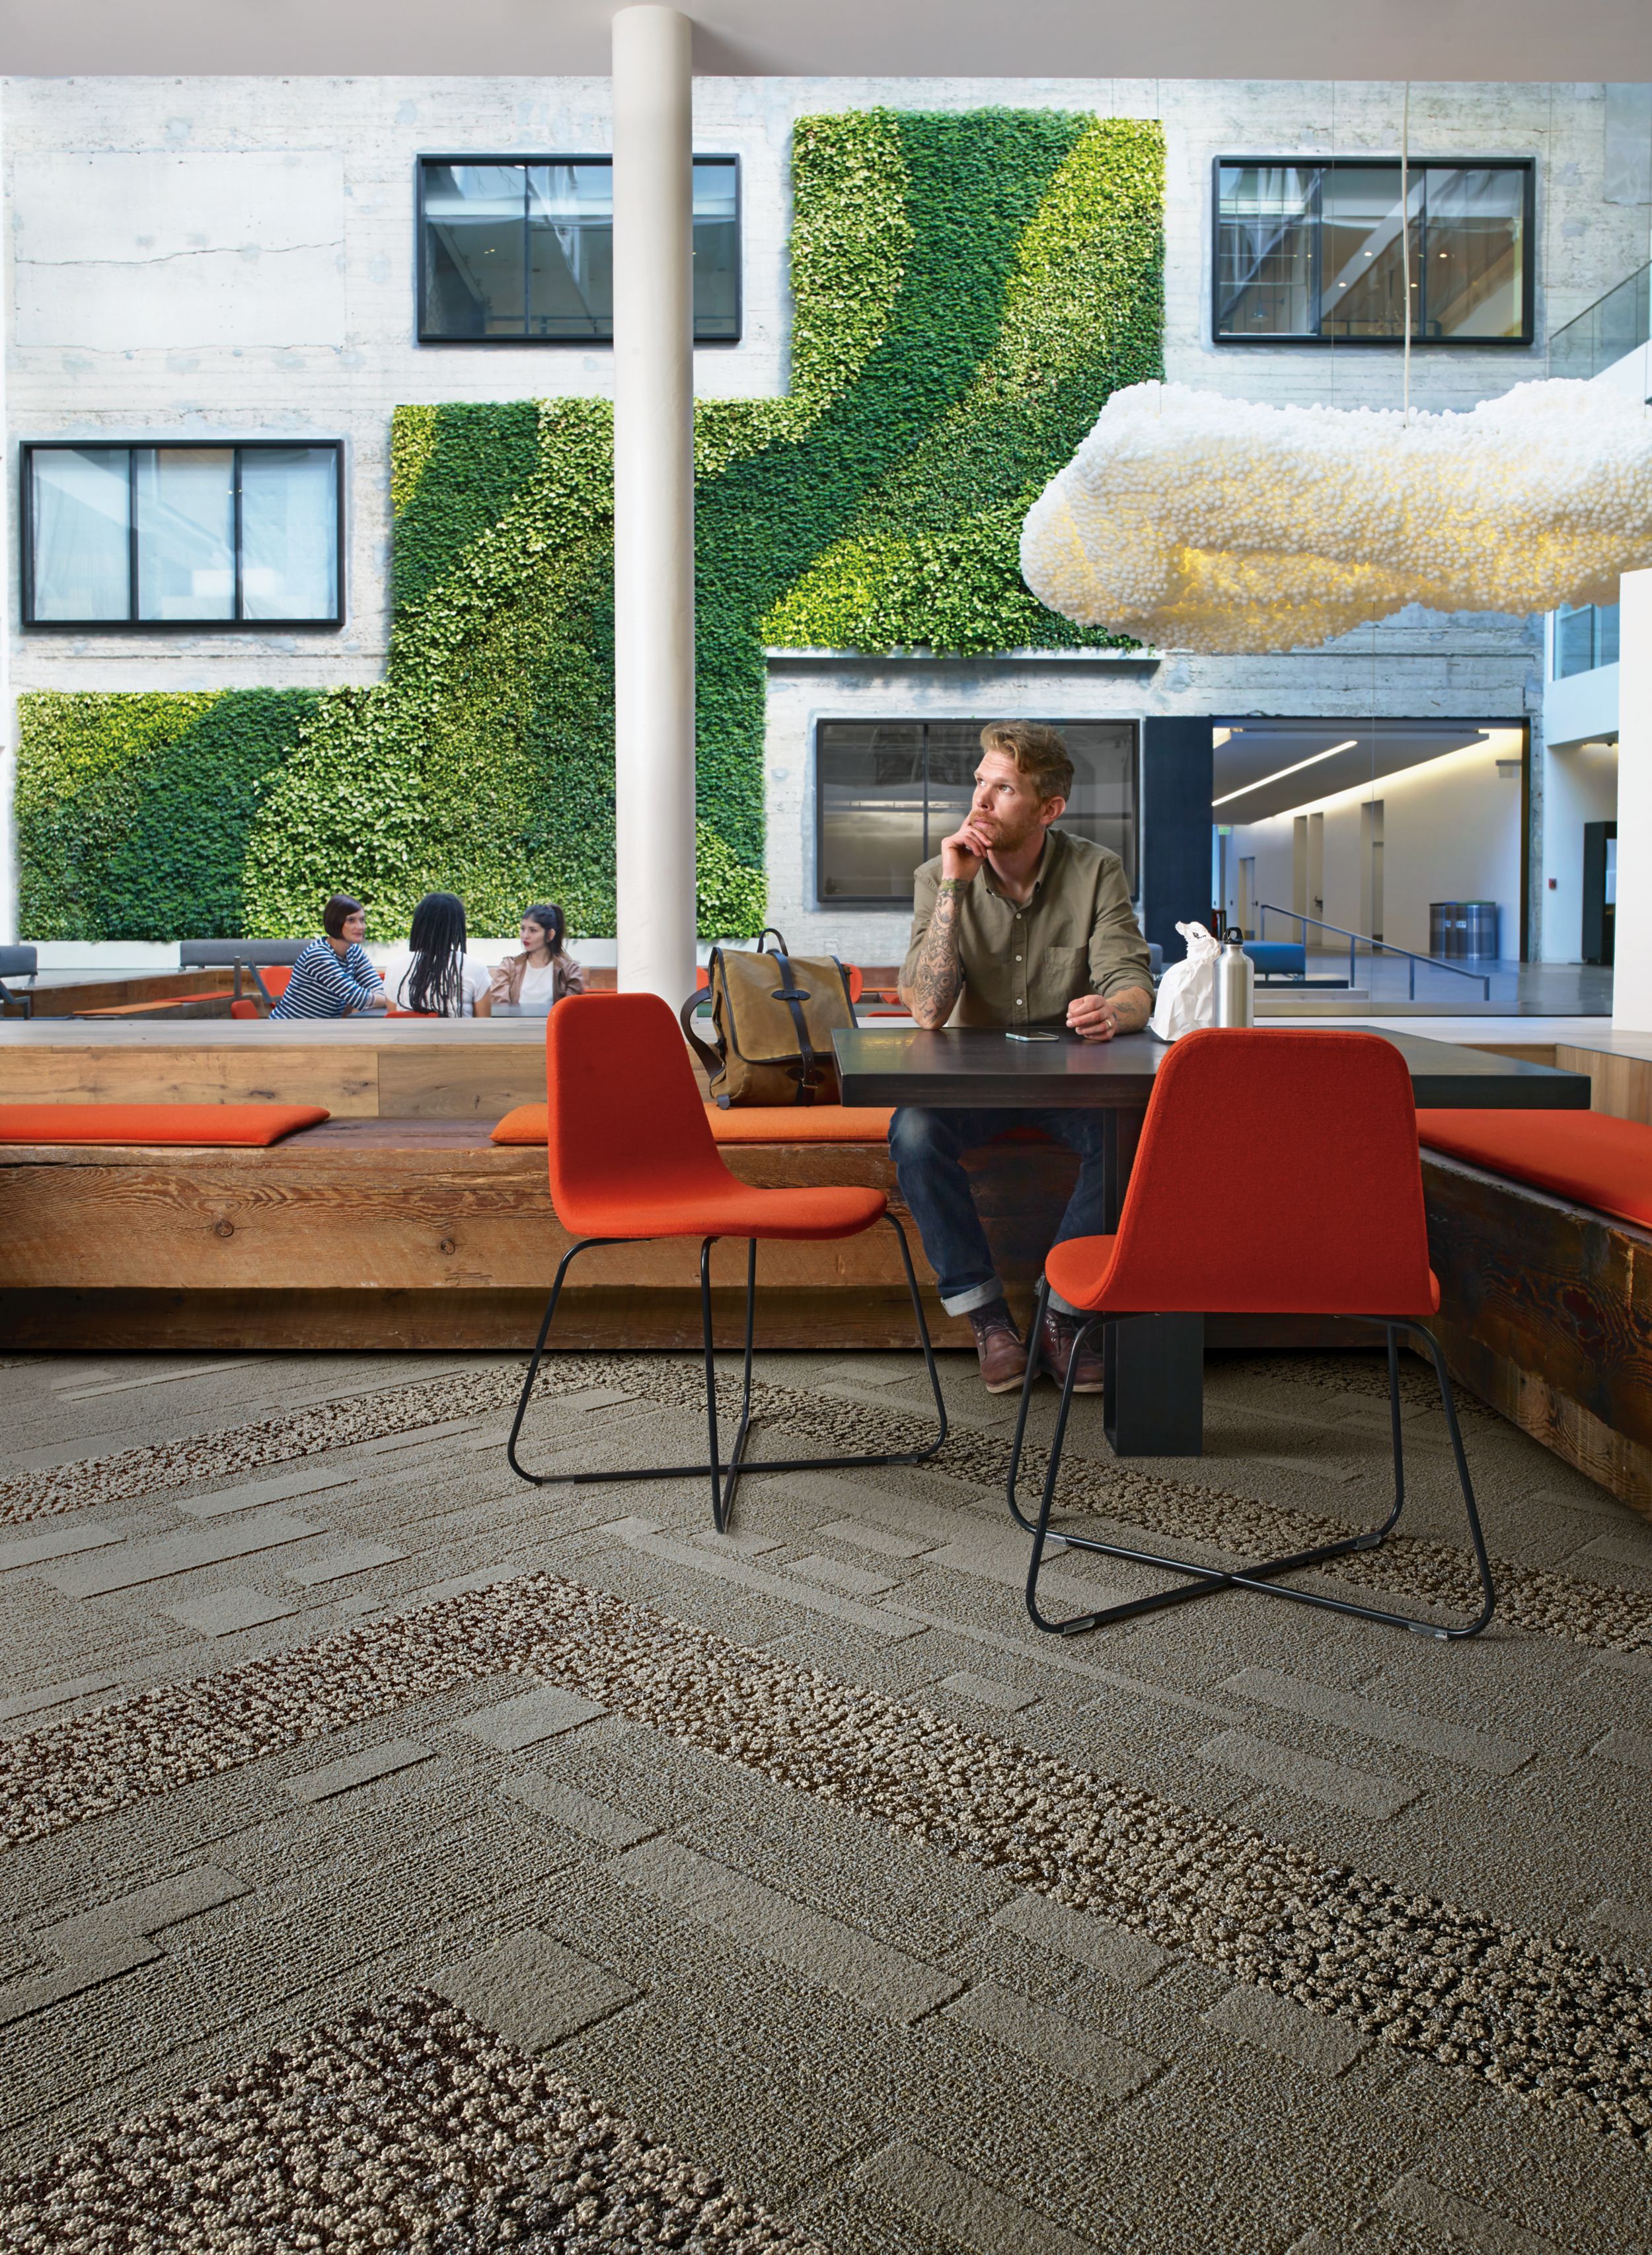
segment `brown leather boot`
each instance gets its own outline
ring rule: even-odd
[[[1017,1389],[1023,1380],[1028,1353],[1016,1329],[1005,1301],[1002,1297],[968,1314],[974,1332],[982,1380],[989,1393],[1001,1394]]]
[[[1058,1386],[1065,1385],[1075,1343],[1084,1321],[1046,1307],[1040,1338],[1040,1366],[1048,1370]],[[1104,1365],[1098,1335],[1094,1335],[1079,1353],[1073,1388],[1074,1393],[1100,1394],[1104,1391]]]

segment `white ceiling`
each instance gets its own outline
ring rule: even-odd
[[[1215,748],[1213,779],[1214,820],[1233,825],[1257,822],[1299,809],[1349,789],[1367,785],[1495,736],[1499,755],[1519,756],[1521,738],[1514,724],[1439,723],[1277,720],[1248,719],[1230,724],[1233,733]]]
[[[1360,0],[1358,6],[1312,0],[693,0],[696,70],[707,74],[1072,78],[1155,78],[1636,81],[1652,77],[1652,5],[1638,0]],[[5,0],[0,10],[0,71],[12,74],[606,74],[614,0]]]

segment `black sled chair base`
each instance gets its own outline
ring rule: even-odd
[[[1041,1336],[1051,1287],[1041,1281],[1008,1479],[1010,1514],[1034,1540],[1025,1591],[1027,1611],[1038,1629],[1068,1637],[1232,1590],[1248,1590],[1443,1640],[1458,1640],[1480,1634],[1494,1617],[1495,1593],[1448,1376],[1438,1344],[1422,1325],[1406,1319],[1370,1318],[1386,1331],[1395,1482],[1395,1503],[1381,1527],[1240,1570],[1224,1570],[1065,1531],[1056,1538],[1063,1547],[1106,1556],[1185,1577],[1182,1585],[1067,1618],[1049,1618],[1039,1606],[1037,1583],[1050,1539],[1050,1527],[1079,1352],[1103,1323],[1130,1321],[1128,1315],[1096,1317],[1086,1324],[1073,1344],[1037,1518],[1030,1518],[1019,1506],[1017,1483],[1032,1387],[1038,1373]],[[1481,1607],[1473,1620],[1452,1626],[1290,1585],[1276,1578],[1377,1548],[1395,1528],[1404,1506],[1404,1466],[1399,1394],[1398,1343],[1402,1331],[1426,1343],[1443,1403],[1480,1584]]]
[[[519,1459],[517,1448],[566,1275],[577,1255],[601,1246],[650,1241],[633,1239],[586,1239],[573,1244],[561,1260],[521,1392],[507,1448],[510,1468],[521,1479],[539,1487],[692,1478],[709,1479],[714,1531],[727,1533],[742,1477],[805,1471],[836,1471],[917,1465],[933,1459],[946,1441],[949,1422],[905,1233],[894,1214],[883,1215],[896,1236],[939,1427],[934,1442],[919,1451],[748,1461],[744,1454],[750,1426],[754,1349],[756,1240],[748,1240],[742,1408],[735,1440],[726,1462],[720,1458],[709,1257],[716,1238],[706,1237],[700,1247],[699,1274],[708,1437],[708,1459],[693,1465],[540,1474],[529,1470]]]

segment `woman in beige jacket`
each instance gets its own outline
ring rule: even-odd
[[[493,1002],[516,1005],[529,1012],[549,1011],[553,1002],[565,995],[585,992],[581,966],[566,951],[565,919],[559,904],[538,903],[524,911],[518,927],[523,952],[508,958],[491,972],[489,993]]]

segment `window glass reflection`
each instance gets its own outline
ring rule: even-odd
[[[1402,169],[1395,160],[1340,160],[1322,164],[1222,164],[1218,167],[1214,332],[1219,339],[1271,337],[1393,343],[1405,336],[1405,263],[1400,212]],[[1529,341],[1529,311],[1525,284],[1527,167],[1504,163],[1475,166],[1421,165],[1410,170],[1407,198],[1412,337],[1419,343]]]
[[[528,213],[529,334],[566,340],[608,338],[612,328],[612,174],[608,165],[558,165],[527,168]]]
[[[612,165],[607,158],[577,160],[467,165],[457,160],[425,160],[422,165],[421,337],[432,341],[608,342],[612,337]],[[739,334],[738,174],[735,159],[696,158],[693,166],[694,334],[697,341],[737,341]]]
[[[1220,211],[1218,246],[1219,334],[1312,334],[1318,172],[1315,169],[1285,165],[1223,168],[1220,176]]]
[[[1321,334],[1350,339],[1402,335],[1405,249],[1402,237],[1398,167],[1338,166],[1328,170],[1323,185]],[[1415,175],[1409,186],[1409,251],[1413,307],[1420,298],[1424,181]]]
[[[821,901],[901,906],[911,903],[915,868],[938,853],[942,839],[958,826],[971,804],[982,720],[925,721],[896,720],[821,721],[817,727],[817,897]],[[1121,854],[1132,894],[1136,887],[1138,835],[1136,734],[1133,721],[1056,720],[1075,765],[1074,786],[1061,826]]]
[[[273,448],[246,451],[242,457],[242,559],[243,614],[247,619],[298,621],[328,619],[338,615],[338,565],[337,455],[332,448]]]
[[[126,449],[76,449],[65,447],[38,451],[32,458],[32,616],[39,622],[119,622],[130,618],[130,457]]]
[[[1524,196],[1523,177],[1505,170],[1431,168],[1426,174],[1427,243],[1421,314],[1424,335],[1442,339],[1519,337],[1524,326],[1523,265],[1521,240]]]
[[[432,333],[452,338],[522,337],[525,329],[524,237],[524,172],[518,165],[427,165],[424,169],[425,321]]]
[[[142,448],[135,450],[134,495],[137,537],[137,617],[155,621],[228,620],[235,615],[234,456],[231,449]]]

